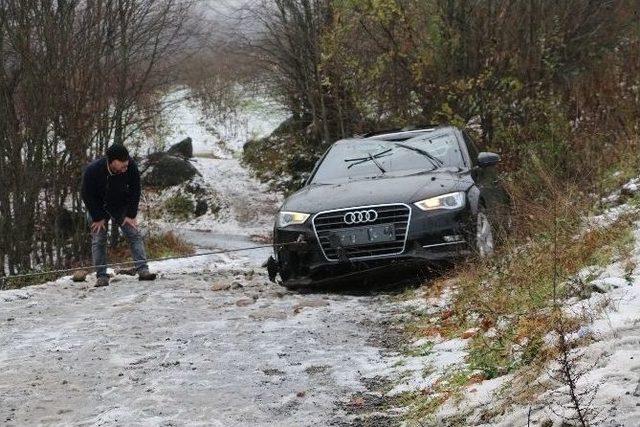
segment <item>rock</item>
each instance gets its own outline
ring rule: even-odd
[[[231,288],[231,284],[222,282],[220,282],[211,286],[211,290],[214,291],[220,291],[227,290]]]
[[[475,327],[477,328],[472,328],[468,329],[462,333],[462,339],[467,339],[472,338],[476,336],[480,330],[480,328]]]
[[[294,305],[294,311],[299,312],[302,308],[309,307],[320,307],[329,306],[329,302],[325,300],[321,299],[313,299],[309,300],[306,300]]]
[[[306,393],[304,391],[300,391],[296,393],[296,395],[298,398],[302,398],[305,397]]]
[[[135,267],[131,267],[129,268],[125,268],[117,269],[115,272],[116,275],[124,275],[133,276],[137,275],[137,270]]]
[[[234,289],[240,289],[244,287],[244,285],[239,281],[233,281],[231,284],[231,288]]]
[[[634,396],[636,397],[640,397],[640,381],[639,381],[633,393]]]
[[[194,213],[195,217],[199,217],[207,213],[208,209],[208,205],[206,201],[202,200],[198,200],[196,206],[195,211]]]
[[[365,401],[363,397],[357,396],[359,397],[353,397],[349,403],[351,407],[362,407],[365,405]]]
[[[88,276],[88,271],[84,270],[75,271],[72,277],[73,282],[84,282],[86,279],[87,274]]]
[[[144,185],[153,187],[166,188],[183,183],[191,179],[196,175],[199,174],[196,168],[187,160],[174,156],[163,154],[155,164],[151,166],[143,176],[142,181]]]
[[[628,196],[632,196],[640,191],[640,188],[636,179],[633,179],[622,186],[621,191],[620,191],[622,195]]]
[[[250,319],[262,321],[267,320],[283,320],[287,318],[287,313],[283,311],[280,311],[276,309],[262,309],[262,310],[252,313],[249,316]]]
[[[607,278],[599,279],[592,281],[589,285],[591,290],[595,292],[602,293],[607,293],[613,289],[628,285],[627,279],[616,277],[609,277]]]
[[[167,154],[182,157],[186,159],[193,157],[193,149],[192,138],[188,137],[177,143],[172,146],[167,150]]]
[[[237,301],[236,300],[236,305],[240,307],[245,307],[254,304],[255,300],[252,298],[243,298]]]

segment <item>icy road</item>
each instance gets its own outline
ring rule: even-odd
[[[350,394],[363,389],[362,378],[375,376],[384,366],[381,350],[369,344],[373,324],[389,308],[387,296],[355,296],[340,294],[294,294],[267,282],[263,276],[250,270],[180,274],[168,272],[155,283],[138,282],[134,277],[118,276],[109,288],[92,288],[92,282],[77,284],[67,278],[45,285],[0,293],[0,425],[225,425],[324,425],[340,423],[340,402],[349,399]]]

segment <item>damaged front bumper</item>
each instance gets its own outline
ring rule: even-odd
[[[279,275],[285,284],[296,286],[308,285],[329,280],[337,280],[345,276],[357,273],[365,273],[394,266],[435,262],[456,259],[471,255],[469,225],[473,223],[470,210],[466,207],[459,210],[443,212],[424,212],[417,209],[413,210],[404,250],[399,254],[387,255],[367,258],[349,259],[339,247],[338,238],[332,244],[340,255],[338,260],[329,260],[322,250],[310,221],[305,224],[274,229],[274,254],[265,264],[272,282]]]

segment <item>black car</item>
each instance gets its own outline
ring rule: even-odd
[[[450,260],[476,252],[481,256],[492,255],[494,248],[495,229],[502,224],[508,210],[509,197],[498,182],[494,167],[501,159],[497,154],[479,151],[466,132],[451,126],[438,126],[429,128],[372,134],[335,142],[318,162],[303,188],[286,199],[277,217],[274,232],[274,255],[267,264],[272,281],[279,273],[284,285],[290,287],[302,286],[399,263]]]

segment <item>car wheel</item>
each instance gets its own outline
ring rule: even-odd
[[[490,257],[494,254],[495,248],[493,229],[488,216],[485,210],[481,208],[476,217],[476,234],[475,236],[476,248],[478,255],[482,258]]]

